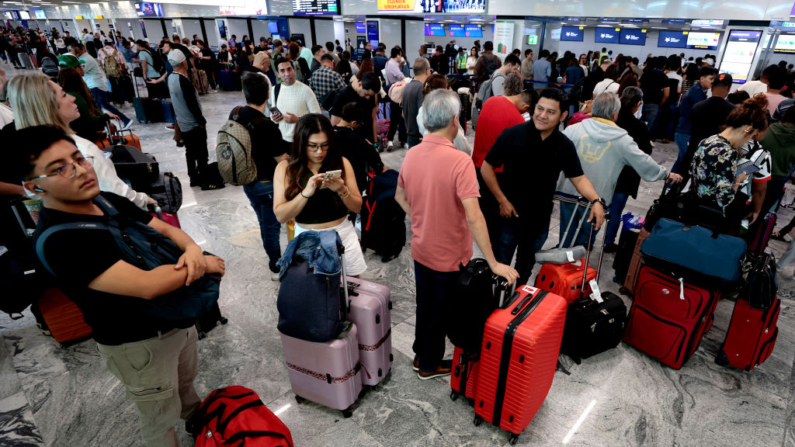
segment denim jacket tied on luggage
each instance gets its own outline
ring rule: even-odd
[[[338,247],[344,246],[337,232],[333,231],[306,231],[301,233],[289,243],[283,255],[276,264],[280,266],[280,279],[292,263],[293,257],[299,257],[307,261],[316,274],[331,276],[341,274],[341,262]]]

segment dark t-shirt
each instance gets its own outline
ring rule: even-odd
[[[535,231],[545,226],[550,217],[553,205],[553,198],[561,171],[569,178],[584,175],[574,143],[556,129],[547,139],[542,141],[540,132],[536,128],[533,121],[524,123],[513,126],[503,131],[497,139],[485,159],[492,166],[504,166],[502,174],[498,176],[500,188],[507,198],[514,206],[523,224]]]
[[[648,129],[645,123],[638,119],[627,110],[620,113],[616,124],[628,132],[642,152],[650,155],[652,151]],[[622,170],[617,181],[614,193],[627,194],[636,198],[640,182],[640,177],[636,171],[630,166],[626,165]]]
[[[363,110],[364,120],[356,131],[356,133],[369,140],[373,139],[372,130],[373,122],[372,117],[372,113],[375,106],[375,99],[371,97],[368,99],[360,96],[352,86],[348,86],[336,95],[331,111],[331,115],[341,117],[343,107],[351,102],[356,103],[359,108]]]
[[[639,80],[643,94],[644,104],[657,104],[659,105],[663,97],[663,89],[668,87],[668,78],[662,71],[656,70],[651,70],[647,69]]]
[[[726,119],[735,106],[724,98],[715,97],[711,97],[699,102],[692,107],[690,115],[691,123],[691,137],[689,147],[689,151],[695,152],[700,141],[713,135],[720,133],[722,127],[725,123]]]
[[[141,298],[111,294],[90,289],[87,285],[124,257],[110,231],[94,229],[74,229],[58,231],[48,237],[43,248],[45,258],[55,273],[57,284],[71,300],[76,303],[84,315],[86,323],[91,327],[95,340],[100,344],[115,345],[142,340],[156,336],[158,331],[190,327],[195,322],[189,321],[179,323],[157,320],[145,314],[147,301]],[[39,221],[33,242],[35,246],[41,234],[50,227],[61,224],[82,222],[105,223],[111,217],[73,214],[42,207]],[[117,219],[128,219],[148,224],[153,217],[126,199],[111,193],[102,193],[119,212]]]
[[[423,91],[423,83],[416,80],[412,80],[404,87],[402,95],[402,106],[405,117],[405,123],[408,135],[417,138],[422,138],[417,121],[417,116],[424,100]]]
[[[275,158],[289,152],[290,148],[290,143],[283,141],[278,125],[267,118],[259,111],[248,106],[242,106],[239,112],[237,122],[247,128],[254,121],[260,119],[253,125],[254,129],[249,130],[252,146],[252,154],[257,170],[258,181],[272,181],[275,169],[277,165]],[[228,119],[233,120],[235,111],[233,110],[230,114]]]
[[[377,173],[381,173],[384,165],[378,153],[375,149],[372,144],[368,144],[366,140],[361,136],[355,133],[354,130],[348,127],[335,127],[336,135],[336,143],[341,149],[342,154],[351,164],[354,171],[358,189],[364,191],[366,184],[367,171],[373,170]]]

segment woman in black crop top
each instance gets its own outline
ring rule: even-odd
[[[366,270],[366,266],[357,235],[352,223],[347,218],[349,212],[359,213],[362,205],[362,200],[352,167],[349,161],[343,157],[335,141],[335,133],[330,121],[322,115],[312,114],[301,117],[295,129],[293,145],[290,159],[279,163],[274,174],[274,212],[278,221],[283,223],[295,217],[296,224],[296,236],[304,231],[311,230],[317,231],[336,230],[344,243],[347,274],[351,276],[358,276]],[[325,173],[341,169],[342,173],[340,177],[325,179]]]

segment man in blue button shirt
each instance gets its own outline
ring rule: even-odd
[[[533,66],[533,77],[535,81],[541,81],[545,83],[534,83],[534,88],[537,90],[542,90],[546,88],[549,77],[551,74],[551,64],[548,60],[550,54],[548,50],[542,50],[540,54],[539,59]]]
[[[695,84],[690,88],[682,99],[679,108],[679,123],[675,135],[675,139],[679,152],[678,157],[672,168],[671,172],[679,173],[679,166],[687,151],[690,139],[691,127],[690,113],[694,105],[708,98],[705,92],[710,89],[717,73],[717,69],[710,67],[702,67],[699,72],[700,77],[699,82]]]

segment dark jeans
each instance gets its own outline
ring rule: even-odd
[[[536,231],[528,230],[527,225],[522,225],[520,219],[516,218],[507,219],[500,216],[491,219],[494,230],[489,233],[493,234],[492,247],[497,262],[510,266],[515,251],[516,253],[516,261],[515,268],[519,274],[517,285],[528,284],[535,262],[535,254],[543,247],[548,235],[549,222]]]
[[[119,116],[119,117],[125,124],[130,120],[123,113],[110,104],[108,96],[108,92],[106,92],[98,88],[92,88],[91,91],[97,103],[100,107],[113,113]]]
[[[387,138],[388,142],[394,140],[395,133],[398,132],[398,138],[401,143],[405,143],[407,140],[407,136],[406,129],[402,114],[402,109],[400,105],[390,100],[391,120],[390,127]]]
[[[205,182],[202,176],[205,174],[208,162],[207,135],[206,129],[202,127],[197,127],[187,132],[182,130],[181,135],[186,151],[186,158],[189,178],[192,184],[203,184]]]
[[[658,104],[644,103],[642,107],[642,116],[641,120],[645,122],[650,133],[651,134],[654,125],[658,114],[660,106]]]
[[[413,350],[419,359],[421,371],[433,371],[438,367],[443,359],[445,348],[445,340],[447,332],[446,312],[459,272],[439,272],[431,269],[414,260],[417,306],[415,328],[415,340],[413,344]]]
[[[163,82],[154,84],[144,81],[147,89],[148,97],[152,99],[165,99],[170,98],[170,94],[167,85]]]
[[[208,79],[209,84],[212,89],[216,89],[217,87],[216,80],[214,76],[214,70],[205,68],[204,70]]]
[[[690,135],[677,132],[674,138],[676,144],[678,148],[678,156],[673,166],[672,167],[671,172],[682,174],[681,169],[685,172],[689,172],[689,166],[684,166],[680,167],[683,161],[688,150],[690,139]]]
[[[259,222],[264,248],[269,258],[269,267],[272,272],[279,272],[280,270],[276,263],[281,256],[280,244],[279,241],[281,225],[276,218],[273,209],[273,182],[256,182],[249,185],[244,185],[243,189],[256,213]]]
[[[559,247],[570,247],[580,245],[585,245],[589,240],[592,223],[587,222],[587,216],[583,224],[575,241],[574,235],[577,231],[577,228],[586,208],[572,203],[568,203],[560,202],[560,224]],[[566,241],[563,240],[564,233],[572,216],[574,213],[574,221],[571,226]],[[596,231],[593,239],[590,240],[592,244],[596,236]],[[591,211],[589,210],[589,216]]]
[[[767,183],[767,187],[765,199],[764,199],[760,214],[759,219],[763,218],[767,212],[776,213],[780,205],[780,201],[784,194],[784,188],[789,178],[782,179],[772,179]]]
[[[114,78],[109,76],[112,91],[109,95],[109,99],[115,100],[118,104],[123,104],[128,101],[132,103],[133,98],[126,98],[123,85],[122,84],[121,77]]]
[[[628,200],[629,196],[628,194],[614,193],[609,210],[610,219],[607,224],[607,230],[605,245],[614,244],[620,227],[622,223],[622,214]]]
[[[408,135],[407,138],[407,147],[408,149],[421,143],[421,138],[415,137]]]

